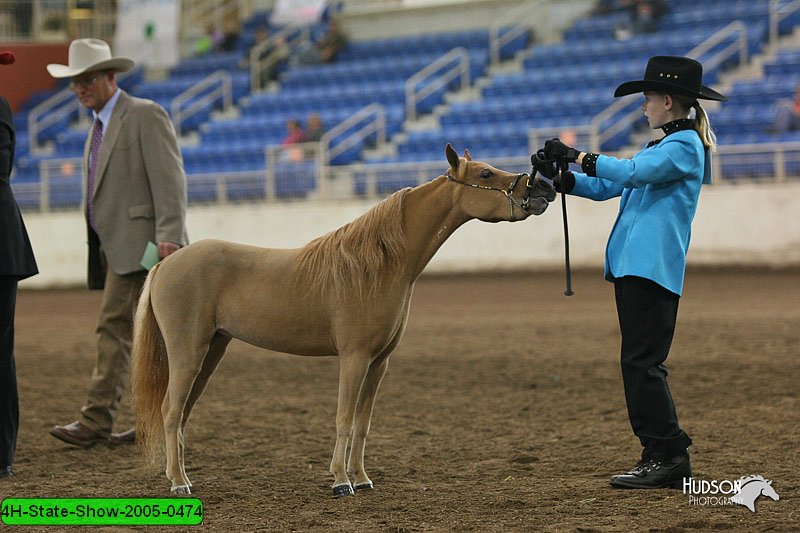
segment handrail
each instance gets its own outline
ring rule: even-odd
[[[317,161],[317,174],[319,178],[319,185],[322,192],[327,186],[327,180],[330,168],[330,162],[336,157],[374,133],[377,134],[376,144],[381,145],[385,143],[387,134],[386,129],[387,124],[385,108],[380,104],[374,103],[366,106],[322,135],[318,144]],[[371,116],[375,116],[373,120],[363,125],[343,138],[335,146],[331,147],[332,141],[338,136],[346,132]]]
[[[778,36],[779,22],[789,15],[800,9],[800,0],[795,0],[779,6],[780,0],[771,0],[770,3],[769,38],[769,44],[773,46],[777,43]]]
[[[500,53],[503,46],[532,28],[529,23],[533,17],[534,13],[541,15],[541,10],[550,3],[548,0],[536,0],[531,2],[524,2],[518,6],[506,12],[492,22],[489,28],[489,36],[490,58],[491,64],[494,65],[500,62]],[[504,27],[508,27],[508,31],[502,34],[500,32]]]
[[[588,126],[560,126],[559,130],[569,129],[589,134],[589,151],[599,152],[604,142],[628,128],[641,117],[641,111],[638,106],[626,112],[624,111],[633,103],[633,96],[616,100],[593,117]],[[736,20],[723,27],[687,53],[686,56],[698,58],[733,35],[738,34],[738,38],[735,42],[719,51],[703,62],[706,72],[715,69],[726,59],[738,53],[740,57],[740,62],[744,63],[748,60],[747,37],[747,28],[743,22]],[[532,129],[529,136],[533,138],[550,132],[552,128],[546,129]],[[604,129],[602,125],[611,119],[615,119],[613,124]],[[624,112],[622,116],[617,115]]]
[[[177,136],[181,134],[183,121],[202,110],[204,106],[222,98],[224,109],[228,109],[232,104],[232,77],[229,71],[223,70],[217,70],[196,83],[171,100],[170,105],[170,110]],[[180,106],[219,81],[219,88],[208,92],[200,98],[193,101],[184,111]]]
[[[309,26],[302,26],[294,24],[290,24],[263,42],[258,44],[251,49],[249,53],[250,74],[251,82],[251,90],[255,92],[264,89],[261,85],[261,74],[283,58],[280,54],[272,53],[263,58],[259,58],[261,54],[266,48],[273,47],[277,52],[282,40],[287,50],[287,59],[289,54],[298,48],[302,43],[310,41],[310,30]]]
[[[80,111],[81,105],[70,89],[64,88],[35,106],[29,113],[27,118],[28,122],[29,149],[32,154],[38,154],[43,152],[42,148],[39,144],[38,137],[40,132],[51,125],[61,120],[76,111]],[[57,111],[53,111],[56,107],[60,107]]]
[[[749,184],[754,182],[750,179],[726,175],[726,171],[735,171],[739,166],[738,161],[753,161],[754,156],[764,164],[759,166],[772,171],[767,177],[759,177],[759,184],[768,181],[777,183],[800,180],[796,164],[800,161],[800,141],[784,141],[773,143],[763,143],[720,145],[713,159],[715,184]],[[378,197],[381,189],[378,185],[386,174],[391,179],[396,179],[396,170],[406,171],[418,177],[418,183],[428,180],[442,170],[442,159],[436,156],[435,160],[389,163],[365,163],[361,162],[335,167],[337,182],[352,183],[354,176],[364,176],[366,192],[369,197]],[[39,197],[35,205],[20,205],[23,210],[35,210],[48,213],[51,209],[50,195],[57,196],[58,192],[53,192],[52,186],[62,176],[57,169],[63,167],[65,163],[79,170],[82,163],[81,157],[41,161],[40,166],[40,181],[36,183],[16,183],[12,179],[12,187],[19,200],[21,195],[27,198]],[[216,186],[217,195],[216,204],[224,204],[228,201],[225,193],[226,185],[241,179],[251,180],[262,175],[260,171],[241,171],[225,173],[192,174],[191,178],[195,184],[201,179]],[[498,168],[525,170],[530,168],[529,156],[499,157],[491,160]],[[275,190],[275,170],[267,168],[266,200],[273,200],[278,197]],[[320,178],[318,182],[320,188],[318,198],[331,198],[326,189],[330,186],[329,180]],[[308,153],[320,147],[319,143],[308,143],[290,146]],[[633,154],[631,149],[607,153],[619,157],[630,158]],[[85,179],[78,179],[70,184],[76,188],[68,192],[76,193],[85,185]],[[329,175],[332,169],[317,167],[317,176]],[[281,150],[287,147],[266,147]]]
[[[470,85],[470,55],[465,47],[456,47],[438,58],[430,64],[407,79],[405,86],[405,97],[407,120],[416,120],[416,104],[421,100],[460,76],[462,88]],[[432,77],[430,83],[417,90],[416,85],[424,81],[432,74],[441,70],[455,59],[459,59],[458,64],[436,77]]]
[[[88,116],[80,113],[82,107],[78,99],[74,97],[74,93],[70,89],[65,87],[34,107],[28,114],[28,131],[30,150],[31,154],[39,154],[43,152],[38,140],[39,133],[49,126],[77,111],[81,119]],[[138,67],[130,71],[116,74],[117,84],[139,70]],[[58,111],[52,113],[48,112],[62,105]]]
[[[740,58],[740,63],[746,63],[748,59],[748,49],[747,28],[743,22],[739,20],[736,19],[716,32],[711,36],[691,50],[685,55],[698,59],[712,48],[723,42],[727,37],[739,33],[738,42],[733,43],[710,58],[703,61],[705,71],[713,70],[722,63],[722,61],[734,54],[728,53],[731,51],[735,52],[737,47]]]

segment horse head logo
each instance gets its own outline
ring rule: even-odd
[[[739,478],[740,488],[731,498],[731,502],[746,506],[751,512],[755,512],[755,502],[758,497],[762,495],[766,496],[776,501],[780,500],[779,496],[772,486],[772,481],[764,479],[761,475],[751,476]]]

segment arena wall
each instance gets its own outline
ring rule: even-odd
[[[775,267],[800,264],[800,183],[763,184],[717,185],[705,188],[695,220],[689,262],[698,265],[761,265]],[[279,204],[189,207],[187,225],[191,241],[214,238],[270,247],[296,247],[355,218],[373,205],[373,201],[326,202],[316,201]],[[486,224],[473,220],[457,231],[433,259],[425,272],[459,272],[489,270],[546,269],[562,268],[564,256],[561,205],[557,200],[544,215],[519,223]],[[41,274],[22,282],[22,288],[78,286],[84,283],[86,265],[85,222],[80,212],[44,213],[25,213],[25,219],[39,264]],[[568,203],[572,263],[574,267],[601,267],[603,262],[605,243],[618,209],[618,201],[596,202],[570,197]]]

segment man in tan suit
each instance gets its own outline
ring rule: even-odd
[[[112,57],[109,45],[99,39],[77,39],[70,44],[68,65],[48,64],[48,71],[54,78],[72,78],[69,86],[84,107],[93,110],[94,122],[85,146],[84,168],[87,179],[86,212],[89,248],[88,283],[90,289],[104,289],[97,331],[97,357],[88,394],[79,420],[64,426],[54,426],[50,431],[51,435],[70,444],[87,448],[99,441],[133,442],[136,430],[112,434],[112,427],[129,374],[133,318],[138,297],[147,273],[140,263],[149,240],[156,243],[159,257],[164,258],[188,243],[185,227],[186,179],[174,129],[165,110],[155,102],[130,96],[116,86],[116,73],[131,70],[135,63],[127,57]]]

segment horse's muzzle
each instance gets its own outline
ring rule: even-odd
[[[534,179],[527,210],[529,214],[538,215],[542,214],[546,209],[549,203],[555,200],[556,196],[556,191],[549,182],[537,176]]]

